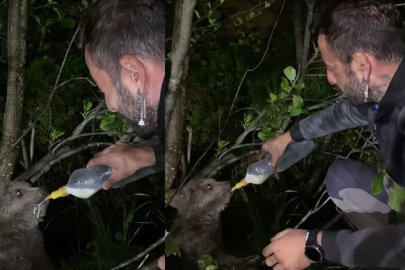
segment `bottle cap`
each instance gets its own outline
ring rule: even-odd
[[[233,187],[231,191],[233,191],[237,189],[239,189],[247,185],[248,183],[245,178],[243,179]]]
[[[57,199],[55,198],[65,197],[69,195],[64,185],[63,187],[62,187],[57,190],[53,192],[48,196],[43,200],[45,201],[51,199]]]

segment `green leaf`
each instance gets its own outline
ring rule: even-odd
[[[298,90],[301,90],[305,88],[305,84],[303,83],[301,83],[294,86],[294,88]]]
[[[285,75],[291,82],[295,80],[296,78],[296,71],[293,67],[289,66],[288,67],[283,70],[285,71],[283,71]]]
[[[289,111],[291,115],[292,116],[299,116],[303,112],[301,108],[292,107],[292,109],[291,107]]]
[[[167,236],[165,240],[165,252],[167,256],[173,255],[177,255],[177,256],[181,257],[181,253],[180,249],[177,244],[174,243],[170,236]]]
[[[39,25],[41,25],[41,21],[39,17],[35,16],[34,17],[34,18],[38,24]]]
[[[376,176],[371,185],[372,193],[375,196],[379,194],[383,191],[383,181],[385,173],[384,169],[381,173]]]
[[[76,23],[76,20],[75,20],[71,18],[64,18],[61,20],[61,24],[63,28],[65,28],[70,29],[74,27]]]
[[[87,7],[88,5],[88,1],[87,0],[83,0],[81,1],[84,6]]]
[[[221,140],[218,144],[220,149],[222,149],[227,146],[230,142],[229,141],[225,141]]]
[[[240,24],[237,25],[239,25],[243,24],[243,19],[239,17],[237,19],[236,17],[236,21]]]
[[[248,19],[251,19],[255,17],[256,15],[256,13],[252,11],[247,14]]]
[[[288,96],[287,95],[285,92],[283,92],[280,94],[280,98],[284,98]],[[290,88],[288,88],[287,91],[288,93],[290,90]]]
[[[218,20],[220,17],[220,12],[217,10],[211,10],[209,13],[209,21],[211,25],[218,21]]]
[[[294,107],[298,107],[303,104],[303,100],[301,96],[293,95],[293,101]]]
[[[85,109],[86,113],[87,112],[91,109],[93,105],[92,102],[87,102]]]
[[[219,268],[215,265],[210,265],[206,267],[205,270],[216,270]]]
[[[220,0],[220,2],[221,4],[225,2],[225,0]]]
[[[246,115],[245,119],[245,123],[249,123],[252,119],[254,117],[250,114]]]
[[[200,16],[200,15],[198,11],[196,10],[194,10],[194,12],[199,20]]]
[[[59,19],[60,18],[62,17],[58,9],[54,7],[53,9],[57,14]]]
[[[289,88],[289,84],[288,80],[284,77],[282,77],[281,87],[282,89],[287,91]]]
[[[399,213],[403,212],[401,210],[402,205],[405,200],[405,192],[404,188],[400,186],[394,182],[393,191],[391,195],[390,193],[388,205],[394,210]]]
[[[209,255],[204,255],[200,257],[197,262],[198,264],[198,268],[201,270],[206,270],[207,268],[208,267],[214,264],[213,258]]]
[[[271,2],[269,1],[265,1],[265,8],[267,8],[271,6]]]
[[[75,114],[75,110],[73,108],[69,108],[68,113],[69,116],[71,116]]]
[[[120,233],[116,233],[115,235],[115,239],[119,241],[120,242],[122,242],[124,240],[123,237],[122,233],[118,232]]]
[[[277,97],[278,96],[273,93],[270,93],[270,98],[272,102],[276,101]]]

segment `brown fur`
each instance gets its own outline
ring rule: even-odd
[[[170,205],[178,209],[178,216],[174,222],[170,232],[174,240],[181,250],[181,256],[187,270],[197,269],[196,261],[203,255],[211,255],[218,264],[228,269],[248,269],[248,266],[244,263],[245,259],[232,256],[226,253],[224,244],[222,238],[222,229],[220,219],[220,213],[224,210],[230,199],[231,195],[230,191],[231,187],[230,182],[220,182],[210,178],[209,179],[197,180],[188,182],[174,197]]]
[[[42,232],[37,228],[40,221],[33,212],[34,204],[38,203],[42,200],[44,196],[40,189],[31,187],[28,183],[22,182],[4,182],[0,184],[0,270],[51,270],[53,269],[46,255],[44,247]],[[42,216],[45,214],[47,203],[42,205]],[[17,195],[19,190],[21,195]]]

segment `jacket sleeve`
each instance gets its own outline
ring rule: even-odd
[[[355,106],[348,100],[344,100],[332,105],[323,110],[311,115],[297,123],[291,128],[290,133],[293,140],[297,142],[308,139],[312,139],[321,137],[340,131],[361,126],[368,126],[368,105],[364,104],[359,106]]]
[[[154,168],[158,171],[164,171],[165,159],[165,146],[164,142],[160,142],[159,144],[155,145],[151,145],[151,146],[153,149],[154,150],[156,163],[155,162]]]
[[[325,256],[328,261],[339,263],[349,267],[365,267],[363,268],[379,267],[384,268],[405,269],[405,223],[397,225],[390,225],[382,227],[377,227],[364,229],[354,232],[348,230],[344,230],[336,232],[324,232],[322,236],[322,241],[321,245],[325,252]]]

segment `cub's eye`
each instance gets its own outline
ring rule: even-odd
[[[21,198],[23,194],[21,190],[21,189],[16,189],[14,192],[15,195],[20,198],[20,196]]]
[[[211,184],[208,184],[207,187],[207,189],[211,189],[212,188]]]

